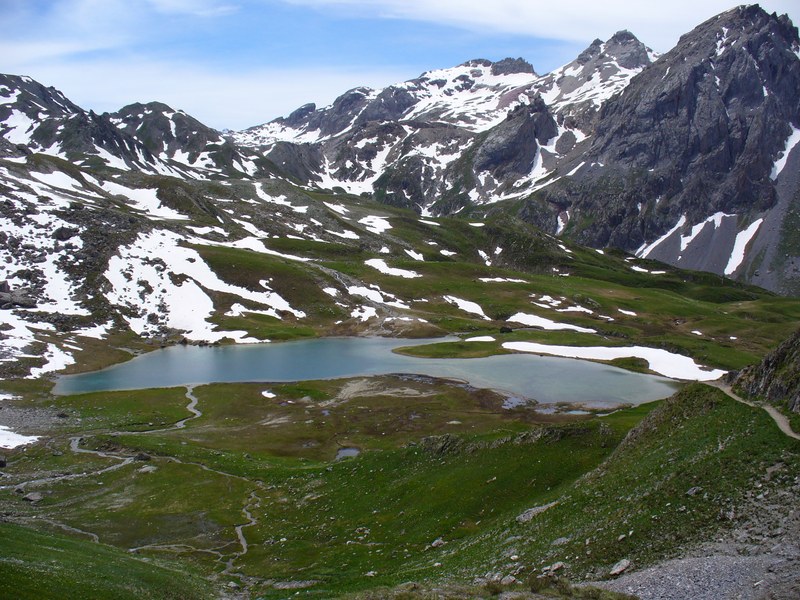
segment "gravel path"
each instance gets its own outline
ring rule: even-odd
[[[750,496],[736,511],[744,516],[733,529],[721,532],[716,540],[686,551],[684,558],[669,560],[650,568],[624,574],[615,580],[599,582],[595,585],[619,592],[633,594],[644,600],[800,600],[800,476],[785,470],[785,466],[779,463],[768,469],[759,494]]]
[[[707,383],[721,390],[731,398],[745,405],[756,408],[763,408],[771,417],[782,432],[793,439],[800,440],[800,435],[792,430],[787,417],[780,412],[774,407],[768,404],[758,404],[744,399],[736,394],[729,385],[722,382],[722,380],[712,381]]]
[[[615,591],[636,595],[643,600],[676,600],[680,599],[707,600],[736,599],[754,599],[760,597],[771,569],[775,570],[784,561],[777,556],[769,555],[741,556],[713,555],[712,556],[671,560],[657,566],[623,576],[613,582],[602,585]]]

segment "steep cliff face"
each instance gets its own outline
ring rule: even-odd
[[[785,407],[794,412],[800,413],[800,329],[774,351],[765,357],[760,364],[748,367],[739,372],[734,381],[734,385],[754,397],[759,397]]]
[[[791,203],[797,191],[795,184],[781,186],[785,162],[794,147],[800,123],[800,44],[797,31],[786,16],[769,15],[757,6],[735,8],[706,22],[682,38],[677,46],[633,79],[623,93],[602,105],[590,149],[573,159],[574,172],[543,192],[544,205],[570,211],[571,225],[565,233],[593,247],[613,246],[680,266],[752,278],[760,263],[754,255],[745,256],[745,248],[756,239],[761,225],[778,205]],[[769,235],[768,247],[779,242],[776,235]]]

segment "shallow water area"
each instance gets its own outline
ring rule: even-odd
[[[512,396],[536,400],[540,403],[572,403],[590,407],[604,407],[641,403],[666,397],[674,393],[678,384],[666,378],[630,372],[611,366],[580,360],[528,354],[510,354],[468,359],[432,359],[407,356],[392,352],[397,348],[447,341],[441,338],[416,340],[389,338],[318,338],[318,339],[269,344],[223,346],[219,347],[177,346],[155,351],[100,371],[60,377],[53,392],[63,394],[233,382],[287,382],[404,373],[462,380],[475,387],[494,389]]]
[[[338,450],[335,459],[336,461],[348,458],[356,457],[360,455],[360,451],[358,448],[350,447],[345,447]]]

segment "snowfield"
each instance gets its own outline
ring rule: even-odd
[[[596,333],[595,329],[586,328],[574,325],[558,322],[542,317],[525,313],[519,312],[506,319],[510,322],[520,323],[528,326],[540,328],[546,330],[569,330],[584,333]]]
[[[611,360],[619,358],[640,358],[646,360],[651,370],[662,375],[673,379],[703,381],[712,381],[720,378],[726,371],[717,369],[709,370],[699,365],[691,358],[659,349],[638,346],[628,347],[605,347],[601,346],[587,347],[581,347],[550,345],[529,342],[507,342],[502,344],[503,348],[516,351],[589,360]]]
[[[184,239],[177,234],[164,230],[156,230],[147,234],[140,234],[134,244],[120,248],[119,254],[111,259],[105,277],[113,288],[105,295],[110,303],[125,308],[125,319],[132,330],[140,335],[154,335],[162,326],[184,331],[187,339],[213,342],[228,338],[241,342],[254,340],[241,331],[218,332],[208,320],[214,313],[214,304],[205,290],[228,293],[266,307],[261,313],[281,319],[281,312],[291,313],[296,318],[305,318],[305,313],[295,310],[262,280],[263,291],[255,291],[225,283],[208,266],[197,251],[182,246]]]

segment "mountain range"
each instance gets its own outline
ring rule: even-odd
[[[556,262],[568,260],[571,245],[622,250],[628,255],[722,275],[788,295],[800,293],[800,240],[797,236],[800,195],[800,39],[788,16],[769,15],[758,6],[741,6],[710,19],[682,37],[676,47],[659,57],[627,30],[591,43],[573,62],[542,76],[523,58],[492,61],[477,59],[378,90],[358,88],[345,92],[327,108],[306,104],[287,116],[239,132],[213,130],[187,114],[157,102],[131,104],[114,113],[97,114],[80,108],[58,91],[24,76],[0,75],[0,255],[6,307],[37,306],[39,322],[64,331],[120,326],[139,334],[183,330],[193,339],[216,340],[219,333],[193,326],[170,300],[175,289],[187,290],[184,280],[193,279],[203,315],[221,312],[212,293],[229,293],[210,263],[200,277],[197,256],[154,266],[153,256],[175,255],[185,246],[253,250],[304,264],[315,257],[276,250],[306,243],[337,243],[357,251],[408,259],[433,249],[417,236],[392,239],[385,221],[394,209],[411,210],[421,222],[448,217],[519,224],[490,237],[468,260],[489,265],[543,270],[523,249],[543,244]],[[306,314],[286,300],[277,281],[243,295],[273,316]],[[29,328],[30,313],[8,326],[5,356],[15,356],[43,337]],[[518,225],[539,241],[513,244],[500,255],[500,237],[514,237]],[[59,344],[47,343],[38,349],[57,357]],[[460,248],[441,249],[436,260],[446,260]],[[326,279],[340,277],[320,269]]]

